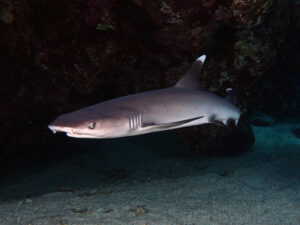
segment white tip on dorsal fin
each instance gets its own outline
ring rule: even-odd
[[[199,76],[202,68],[202,66],[206,58],[206,55],[201,55],[203,56],[198,57],[188,70],[183,76],[176,84],[175,87],[187,88],[196,89],[200,88],[200,85],[198,79]]]
[[[206,55],[201,55],[203,56],[198,57],[196,61],[201,61],[202,63],[203,64],[206,58]]]

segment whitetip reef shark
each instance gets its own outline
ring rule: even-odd
[[[106,101],[69,113],[61,115],[48,126],[53,132],[65,132],[67,136],[77,138],[114,138],[137,135],[198,125],[208,123],[221,123],[227,125],[231,119],[237,126],[240,116],[240,110],[227,98],[223,98],[201,89],[198,79],[203,64],[207,55],[202,55],[197,59],[174,87],[143,92]]]

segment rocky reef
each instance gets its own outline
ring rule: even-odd
[[[45,152],[54,151],[63,137],[53,139],[46,125],[56,116],[106,99],[152,89],[162,88],[173,85],[196,57],[204,53],[209,56],[201,77],[202,87],[219,95],[225,95],[225,88],[230,87],[236,89],[239,105],[244,113],[241,125],[243,132],[251,136],[251,130],[246,124],[247,118],[255,107],[281,120],[288,112],[293,112],[291,116],[299,116],[299,92],[293,81],[299,71],[299,24],[300,18],[299,1],[253,0],[228,0],[224,1],[208,0],[168,0],[164,1],[126,0],[1,0],[0,5],[0,108],[0,154],[1,170],[8,169],[8,163],[13,166],[40,160]],[[197,143],[197,136],[207,127],[196,127],[186,140]],[[253,141],[248,138],[244,147],[240,142],[238,149],[248,148]],[[218,127],[207,129],[206,135],[212,137]]]

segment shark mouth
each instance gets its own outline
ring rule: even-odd
[[[62,128],[57,126],[49,125],[48,128],[55,134],[57,132],[74,133],[72,132],[74,131],[70,128],[65,128],[67,127]]]
[[[90,135],[84,134],[79,134],[71,133],[67,133],[65,134],[69,137],[78,138],[93,138],[94,139],[98,137]]]

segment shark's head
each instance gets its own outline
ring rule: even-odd
[[[85,110],[77,111],[61,115],[52,122],[48,127],[54,132],[65,132],[67,136],[71,137],[80,138],[111,138],[123,136],[129,131],[128,125],[128,121],[127,119],[114,116],[105,116],[94,115]]]

